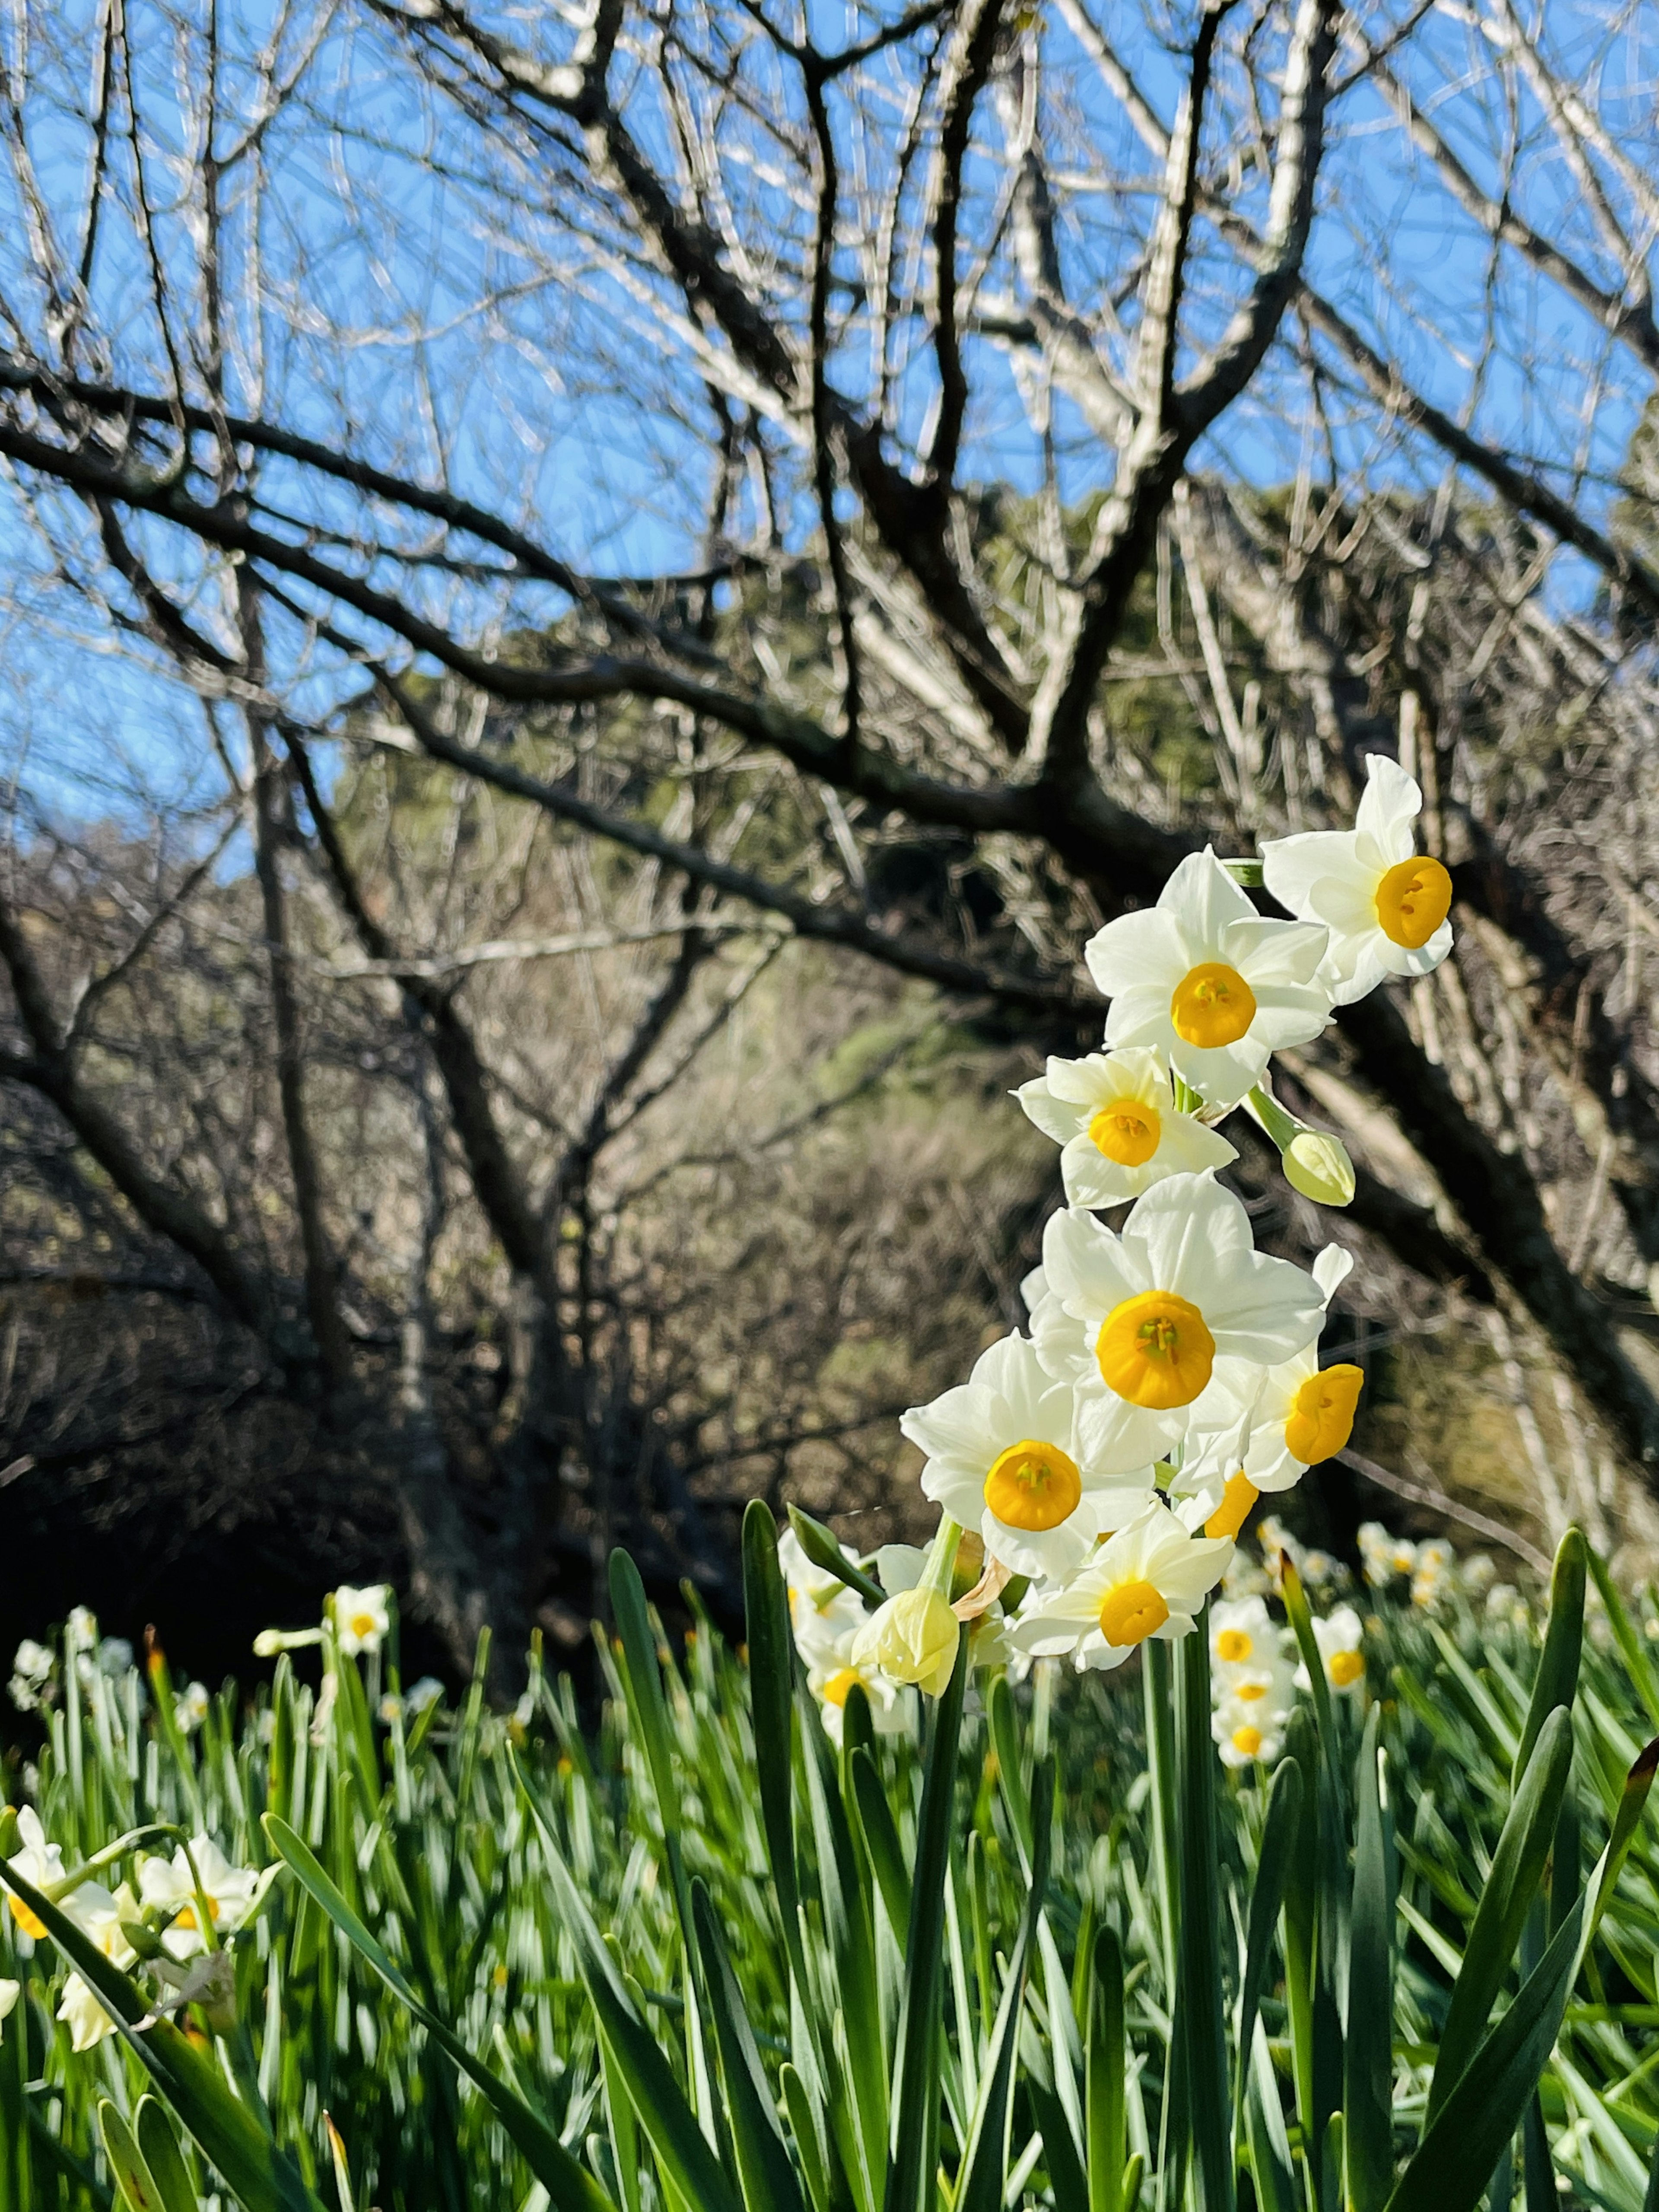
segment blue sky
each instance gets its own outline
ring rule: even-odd
[[[233,172],[225,289],[235,302],[232,401],[502,507],[578,566],[645,573],[696,562],[708,479],[706,403],[699,371],[637,273],[616,265],[622,235],[578,193],[553,140],[482,136],[368,15],[349,8],[331,21],[305,70],[302,95],[268,128],[252,218],[252,163]],[[1438,404],[1566,477],[1577,461],[1605,477],[1616,471],[1650,382],[1565,295],[1506,253],[1489,289],[1486,244],[1414,153],[1375,88],[1361,85],[1339,102],[1309,274]],[[1,619],[8,683],[0,704],[0,765],[17,764],[44,805],[120,812],[210,797],[217,775],[198,704],[70,588],[100,565],[85,515],[70,501],[48,501],[44,535],[0,486],[0,551],[13,582]],[[1045,149],[1058,168],[1076,147],[1061,240],[1073,296],[1086,301],[1128,267],[1147,201],[1105,188],[1152,179],[1154,167],[1051,4],[1043,24]],[[179,93],[200,68],[204,14],[133,0],[138,81],[157,253],[180,302],[200,295],[192,166],[202,126]],[[1397,65],[1478,178],[1496,179],[1512,113],[1526,145],[1541,137],[1536,103],[1506,101],[1486,40],[1461,12],[1438,11],[1415,30]],[[54,0],[34,34],[28,140],[43,195],[71,259],[87,190],[92,0]],[[116,374],[156,390],[166,371],[123,151],[94,261],[94,317]],[[1288,345],[1219,428],[1204,460],[1266,484],[1293,473],[1307,435],[1303,374]],[[1635,33],[1613,40],[1582,0],[1556,0],[1549,37],[1585,76],[1597,69],[1603,112],[1634,144],[1651,106],[1647,56]],[[1032,488],[1042,451],[1001,353],[981,344],[966,474]],[[720,179],[747,250],[763,260],[804,219],[766,163],[763,133],[726,127]],[[1175,109],[1189,23],[1150,0],[1145,15],[1109,11],[1125,58],[1166,120]],[[1338,470],[1426,487],[1438,459],[1334,394]],[[1559,150],[1523,153],[1516,201],[1604,274],[1610,266]],[[15,167],[0,177],[0,289],[38,351],[50,323]],[[898,52],[877,71],[862,123],[837,112],[846,173],[890,172],[909,63]],[[472,635],[556,613],[553,594],[427,578],[428,607]],[[276,646],[300,709],[323,714],[343,689],[339,666],[280,623]],[[349,530],[355,508],[342,493],[273,463],[264,489],[313,528]],[[1108,481],[1112,457],[1062,404],[1054,441],[1068,499]],[[176,533],[142,527],[151,556],[211,623],[216,592]],[[1198,336],[1216,330],[1243,276],[1210,238],[1191,316]],[[270,6],[236,0],[218,11],[224,52],[256,58],[278,21]],[[552,11],[497,9],[497,27],[556,62],[571,40]],[[788,73],[769,58],[747,66],[752,97],[788,133],[800,120]],[[913,325],[899,419],[914,431],[935,389],[924,332]],[[248,116],[256,78],[246,64],[225,72],[216,143],[222,154]],[[1003,179],[988,156],[970,166],[968,237],[985,235]],[[641,142],[665,154],[669,123],[642,70],[627,103]],[[846,390],[866,388],[868,343],[853,328],[836,368]],[[297,59],[313,17],[303,5],[283,16],[282,58]],[[838,265],[849,276],[865,267],[855,214]],[[811,526],[798,481],[787,512],[797,538]],[[1553,588],[1569,596],[1584,583],[1564,563]],[[856,36],[877,18],[833,12]],[[817,7],[814,28],[829,42],[831,9]],[[1255,179],[1246,202],[1259,216],[1266,189]]]

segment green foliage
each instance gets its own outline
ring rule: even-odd
[[[529,1692],[509,1719],[478,1695],[409,1717],[325,1646],[330,1692],[320,1700],[289,1668],[241,1715],[226,1695],[191,1736],[131,1678],[87,1673],[51,1725],[33,1796],[46,1826],[115,1883],[198,1822],[234,1863],[273,1869],[253,1911],[226,1936],[234,2002],[107,1955],[72,1914],[73,1855],[55,1900],[18,1861],[6,1879],[44,1939],[9,1921],[0,1970],[24,1985],[0,2038],[0,2209],[10,2212],[187,2212],[212,2198],[259,2212],[501,2207],[505,2212],[1461,2212],[1535,2198],[1650,2212],[1659,2137],[1659,1855],[1646,1825],[1650,1605],[1631,1611],[1605,1586],[1607,1636],[1584,1612],[1588,1559],[1576,1537],[1562,1549],[1547,1635],[1447,1594],[1431,1614],[1381,1599],[1369,1636],[1382,1701],[1315,1694],[1275,1774],[1226,1774],[1213,1756],[1206,1641],[1147,1650],[1148,1771],[1129,1686],[1095,1680],[1027,1691],[970,1671],[965,1638],[953,1682],[914,1736],[878,1735],[856,1690],[832,1744],[799,1672],[771,1522],[757,1509],[744,1529],[747,1665],[704,1622],[672,1650],[625,1559],[611,1577],[618,1638],[599,1648],[609,1696],[593,1728],[533,1653]],[[71,1966],[125,2026],[79,2053],[58,2014]],[[1316,1660],[1304,1593],[1291,1574],[1286,1610]]]

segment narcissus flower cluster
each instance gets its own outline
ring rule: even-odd
[[[878,1726],[906,1724],[899,1687],[942,1693],[964,1638],[991,1663],[1064,1658],[1079,1669],[1115,1668],[1146,1642],[1192,1633],[1254,1509],[1347,1447],[1365,1377],[1351,1361],[1321,1364],[1319,1340],[1352,1257],[1333,1242],[1306,1267],[1258,1250],[1247,1206],[1219,1179],[1237,1156],[1218,1124],[1242,1106],[1279,1151],[1291,1187],[1307,1200],[1340,1206],[1353,1194],[1353,1174],[1340,1139],[1291,1114],[1271,1089],[1273,1054],[1318,1038],[1334,1011],[1390,977],[1425,975],[1450,950],[1451,879],[1440,860],[1415,848],[1422,793],[1397,762],[1373,755],[1354,828],[1266,842],[1259,861],[1225,861],[1209,848],[1181,862],[1156,906],[1109,921],[1085,947],[1086,967],[1108,1001],[1102,1050],[1048,1063],[1014,1094],[1033,1124],[1058,1146],[1065,1204],[1048,1221],[1040,1265],[1022,1285],[1028,1324],[983,1352],[967,1379],[902,1416],[902,1433],[922,1453],[921,1491],[942,1512],[934,1546],[874,1595],[850,1553],[845,1577],[793,1553],[787,1562],[796,1635],[831,1732],[856,1686]],[[1294,1696],[1294,1668],[1258,1595],[1213,1613],[1217,1745],[1231,1765],[1276,1758]],[[1358,1620],[1343,1611],[1319,1626],[1326,1675],[1336,1692],[1364,1680]],[[1260,883],[1289,915],[1260,912],[1249,888]]]

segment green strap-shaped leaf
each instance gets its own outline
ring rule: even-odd
[[[1261,2212],[1297,2212],[1298,2202],[1291,2151],[1278,2086],[1264,2029],[1258,2017],[1253,2034],[1249,2065],[1246,2122],[1252,2176]],[[1247,2070],[1242,2051],[1239,2063],[1241,2075]]]
[[[105,2099],[98,2106],[99,2128],[106,2156],[117,2185],[119,2198],[131,2212],[165,2212],[163,2200],[126,2122],[112,2102]]]
[[[758,2051],[707,1887],[699,1881],[693,1883],[693,1906],[741,2190],[747,2212],[805,2212],[799,2181],[778,2125],[771,2092],[766,2081]]]
[[[850,1765],[854,1804],[871,1863],[896,1942],[902,1952],[907,1942],[912,1877],[904,1858],[902,1844],[872,1753],[862,1747],[854,1753]]]
[[[1271,1960],[1273,1937],[1291,1871],[1299,1830],[1304,1790],[1302,1769],[1294,1757],[1282,1759],[1273,1776],[1249,1910],[1245,1965],[1240,1987],[1236,2045],[1239,2057],[1235,2067],[1234,2133],[1236,2144],[1242,2133],[1242,2109],[1248,2070],[1244,2057],[1253,2047],[1255,2024]],[[1091,2212],[1103,2212],[1103,2208],[1091,2203]]]
[[[1119,2212],[1123,2202],[1124,2168],[1127,2154],[1124,1968],[1121,1945],[1115,1931],[1106,1927],[1097,1935],[1091,1960],[1085,2059],[1085,2087],[1088,2212]]]
[[[285,1821],[268,1813],[262,1822],[268,1839],[307,1892],[422,2026],[455,2066],[477,2087],[558,2212],[616,2212],[610,2197],[562,2144],[544,2119],[473,2055],[439,2016],[421,2001],[385,1949],[352,1910],[307,1845]]]
[[[1393,1951],[1394,1889],[1378,1774],[1378,1710],[1375,1705],[1367,1717],[1357,1770],[1357,1814],[1350,1950],[1343,2109],[1347,2205],[1352,2212],[1381,2212],[1391,2191],[1394,2175],[1392,2118]]]
[[[1576,1692],[1581,1657],[1589,1550],[1583,1532],[1574,1526],[1565,1532],[1558,1548],[1552,1573],[1549,1611],[1545,1641],[1514,1765],[1512,1786],[1517,1790],[1547,1717],[1556,1707],[1571,1707]]]
[[[1488,2188],[1500,2150],[1518,2128],[1553,2048],[1579,1960],[1584,1909],[1582,1899],[1501,2020],[1489,2033],[1442,2106],[1389,2200],[1388,2212],[1474,2212]]]
[[[968,1637],[959,1637],[955,1663],[948,1686],[935,1705],[927,1753],[915,1862],[891,2116],[891,2139],[883,2212],[932,2212],[937,2160],[938,2065],[945,1885],[951,1833],[960,1728],[966,1687]]]
[[[1048,1880],[1054,1777],[1052,1758],[1040,1761],[1033,1779],[1030,1888],[989,2043],[981,2065],[979,2098],[970,2126],[953,2203],[953,2212],[1001,2212],[1006,2191],[1013,2071],[1026,1984]],[[1069,2133],[1061,2114],[1057,2135],[1069,2143]]]
[[[764,1502],[755,1498],[746,1508],[742,1526],[742,1555],[751,1705],[763,1826],[786,1947],[797,1982],[805,1988],[805,1974],[799,1937],[793,1822],[792,1721],[794,1659],[787,1597],[778,1562],[776,1531]]]
[[[571,1937],[607,2064],[628,2090],[665,2178],[696,2212],[740,2212],[737,2198],[666,2058],[628,1996],[617,1966],[562,1856],[547,1818],[515,1759],[513,1768],[538,1828],[557,1906]]]
[[[819,2114],[803,2075],[793,2063],[786,2061],[781,2069],[781,2084],[813,2212],[831,2212],[832,2196],[827,2154]]]
[[[1219,1935],[1220,1914],[1209,1654],[1207,1610],[1194,1630],[1175,1645],[1177,1794],[1180,1810],[1179,1854],[1181,1891],[1179,1949],[1188,2119],[1193,2150],[1196,2212],[1231,2212],[1234,2201],[1231,2095],[1225,2044]]]
[[[145,1993],[98,1949],[78,1926],[8,1863],[0,1868],[0,1879],[42,1923],[51,1938],[124,2030],[124,2037],[208,2159],[248,2212],[322,2212],[318,2201],[306,2187],[291,2159],[273,2142],[252,2110],[231,2092],[214,2058],[197,2048],[169,2019],[153,2019],[142,2033],[131,2033],[151,2011]]]
[[[1571,1718],[1564,1706],[1555,1706],[1547,1714],[1503,1827],[1492,1865],[1465,1944],[1463,1958],[1443,2031],[1426,2111],[1431,2124],[1468,2063],[1485,2028],[1534,1899],[1554,1836],[1572,1759]]]
[[[165,2212],[198,2212],[198,2196],[166,2111],[154,2096],[143,2096],[136,2109],[134,2130],[137,2146],[161,2197]]]
[[[815,1565],[841,1580],[873,1607],[880,1605],[886,1595],[878,1582],[844,1557],[838,1541],[831,1531],[793,1504],[787,1507],[790,1523],[804,1552]]]
[[[992,1742],[996,1755],[999,1783],[1028,1875],[1031,1864],[1033,1833],[1032,1802],[1026,1790],[1021,1769],[1020,1741],[1012,1693],[1006,1674],[999,1674],[993,1682],[986,1702]]]

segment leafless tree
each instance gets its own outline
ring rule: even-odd
[[[1294,1074],[1363,1161],[1355,1219],[1442,1312],[1489,1316],[1499,1369],[1525,1355],[1557,1407],[1544,1458],[1659,1461],[1650,1271],[1659,1262],[1659,1101],[1648,1000],[1654,621],[1659,607],[1643,440],[1659,357],[1650,283],[1659,190],[1647,129],[1653,23],[1642,8],[1356,9],[1321,0],[1110,15],[1079,1],[936,0],[827,18],[760,0],[516,11],[431,0],[299,0],[252,29],[206,6],[19,4],[7,35],[0,453],[9,466],[18,840],[0,930],[15,1008],[3,1073],[49,1107],[188,1279],[349,1432],[365,1385],[343,1273],[352,1234],[311,961],[377,980],[420,1194],[404,1226],[399,1399],[410,1425],[405,1529],[428,1602],[461,1628],[517,1574],[528,1528],[559,1518],[560,1424],[576,1419],[590,1480],[603,1419],[563,1376],[593,1371],[594,1165],[720,1013],[733,946],[824,945],[1050,1043],[1098,1020],[1076,953],[1092,920],[1152,897],[1182,852],[1340,817],[1369,749],[1396,748],[1421,780],[1463,921],[1458,962],[1405,999],[1371,998]],[[445,772],[464,799],[575,848],[608,893],[551,929],[652,932],[631,1005],[565,1120],[521,1097],[449,873],[392,891],[341,809],[380,759]],[[115,1013],[167,936],[223,904],[204,838],[246,839],[289,1227],[280,1267],[235,1222],[224,1161],[182,1152],[128,1095]],[[46,899],[46,824],[136,757],[153,780],[160,699],[199,701],[200,733],[166,756],[201,818],[91,970],[77,963],[81,907]],[[459,1203],[499,1251],[517,1341],[504,1442],[468,1493],[431,1401],[432,1265]],[[64,720],[119,652],[134,744],[64,767]]]

